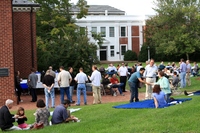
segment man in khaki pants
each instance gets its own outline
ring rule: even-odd
[[[101,102],[101,86],[100,88],[101,82],[101,73],[97,70],[97,66],[95,65],[93,65],[92,68],[93,74],[92,72],[91,78],[89,75],[88,77],[92,83],[92,87],[93,95],[94,99],[93,104],[98,104],[96,103],[100,104]]]
[[[151,83],[155,83],[156,82],[156,78],[157,66],[154,65],[154,59],[151,59],[149,64],[145,67],[144,77],[146,78],[146,82]],[[145,99],[152,99],[152,85],[146,84],[146,90]]]
[[[191,84],[191,78],[190,80],[191,72],[191,65],[189,60],[187,60],[186,63],[187,67],[186,76],[186,85],[187,83],[189,87]]]

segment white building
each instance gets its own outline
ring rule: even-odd
[[[138,55],[144,40],[143,35],[143,31],[145,23],[145,16],[129,16],[125,15],[125,12],[110,6],[100,5],[90,5],[88,12],[88,16],[79,20],[77,20],[77,24],[78,26],[87,28],[88,32],[88,35],[91,39],[91,41],[95,41],[92,37],[92,33],[90,32],[102,33],[102,38],[103,36],[105,40],[102,46],[97,50],[97,54],[99,58],[100,61],[106,60],[109,61],[123,61],[123,58],[124,54],[127,50],[131,50],[136,52]],[[74,9],[75,14],[79,10]]]

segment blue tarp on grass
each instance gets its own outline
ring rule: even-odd
[[[153,100],[145,100],[143,101],[130,103],[116,106],[113,106],[113,108],[122,109],[138,109],[151,108],[155,108],[155,105]],[[184,99],[177,99],[173,100],[178,102],[176,103],[181,103],[187,101],[192,100],[192,98],[186,98]],[[169,105],[162,107],[160,107],[158,108],[162,108],[170,106],[170,103]],[[173,105],[172,103],[171,105]]]

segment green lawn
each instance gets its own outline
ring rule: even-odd
[[[192,100],[187,102],[166,108],[162,109],[115,109],[111,106],[122,104],[127,102],[116,103],[112,103],[96,105],[81,106],[81,110],[72,114],[81,119],[81,123],[73,123],[63,124],[46,127],[43,129],[33,131],[30,132],[46,133],[62,133],[66,132],[75,133],[196,133],[200,132],[199,127],[200,114],[199,112],[200,106],[199,102],[200,100],[200,96],[191,96]],[[196,78],[192,78],[192,86],[186,88],[186,90],[193,91],[199,89],[200,82]],[[28,118],[28,123],[34,123],[34,117],[33,115],[34,111],[25,111]],[[13,131],[13,133],[24,132],[29,132],[31,131]],[[175,96],[178,97],[184,98],[187,96]]]

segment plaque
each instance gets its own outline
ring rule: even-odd
[[[9,75],[9,69],[7,68],[0,68],[0,77],[8,77]]]

